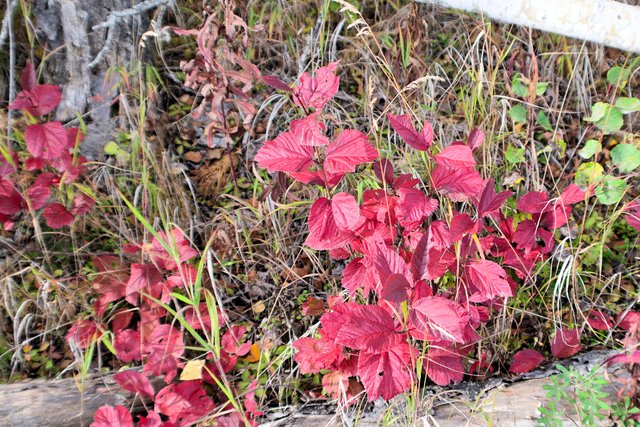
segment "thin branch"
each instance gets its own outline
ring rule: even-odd
[[[2,49],[5,41],[10,32],[10,28],[12,23],[13,12],[19,2],[16,0],[10,0],[7,4],[7,9],[5,14],[3,18],[0,30],[0,49]]]

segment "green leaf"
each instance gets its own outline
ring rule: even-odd
[[[112,141],[110,141],[105,145],[103,149],[105,153],[105,154],[114,156],[121,152],[122,150],[116,142]]]
[[[591,116],[584,119],[586,121],[593,122],[595,125],[606,133],[612,133],[621,129],[623,124],[622,112],[617,108],[605,103],[599,102],[592,106],[592,112]]]
[[[613,148],[611,152],[611,159],[614,165],[616,165],[621,173],[629,173],[636,169],[640,164],[640,149],[628,143],[622,143]]]
[[[536,124],[540,126],[544,129],[548,131],[552,131],[553,129],[549,120],[546,114],[542,111],[541,110],[538,114],[536,121]]]
[[[516,105],[509,109],[508,113],[511,118],[517,123],[526,123],[527,119],[527,110],[521,105]]]
[[[585,121],[592,122],[596,122],[600,120],[605,117],[610,108],[609,104],[601,102],[596,102],[592,107],[592,112],[590,117],[584,118]]]
[[[619,97],[615,103],[615,107],[619,109],[623,114],[627,114],[635,112],[640,111],[640,99],[633,97]]]
[[[583,187],[594,183],[598,181],[602,175],[604,171],[603,167],[599,163],[593,162],[590,162],[581,164],[576,172],[575,180],[576,184]]]
[[[608,82],[612,85],[618,85],[623,86],[628,79],[630,75],[630,70],[623,68],[619,66],[614,66],[608,70],[607,74],[607,78]]]
[[[525,161],[524,152],[524,148],[517,148],[511,145],[509,145],[506,150],[505,155],[505,160],[512,166]]]
[[[593,139],[587,141],[582,149],[578,151],[578,154],[585,159],[589,159],[590,158],[602,150],[602,147],[600,141]]]
[[[606,175],[595,189],[595,194],[601,204],[608,205],[612,205],[618,203],[622,198],[625,192],[627,185],[625,180]]]
[[[539,82],[536,86],[536,95],[541,96],[544,94],[549,84],[548,82]]]

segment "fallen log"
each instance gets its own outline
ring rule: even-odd
[[[40,427],[87,426],[92,422],[94,415],[98,408],[104,405],[123,405],[135,412],[143,409],[143,401],[132,394],[120,388],[111,375],[90,376],[82,384],[73,378],[54,380],[31,380],[10,384],[0,385],[0,426]]]

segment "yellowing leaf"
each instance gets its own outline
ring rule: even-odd
[[[264,302],[261,300],[252,305],[253,313],[258,314],[262,312],[265,311],[266,307]]]
[[[198,380],[202,378],[202,370],[205,364],[205,360],[192,360],[187,362],[181,373],[180,378],[181,381]]]
[[[249,353],[250,354],[243,359],[248,363],[254,363],[260,360],[261,351],[259,346],[257,343],[253,343],[251,347]]]

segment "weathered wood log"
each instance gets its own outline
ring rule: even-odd
[[[640,7],[612,0],[573,0],[569,1],[541,0],[416,0],[421,3],[431,3],[439,6],[464,10],[482,14],[497,21],[529,27],[574,38],[585,40],[633,52],[640,53],[640,35],[637,24],[640,20]]]
[[[94,415],[98,408],[104,405],[122,405],[128,408],[132,408],[132,412],[142,409],[144,401],[119,387],[111,375],[89,376],[82,385],[73,378],[49,381],[45,380],[32,380],[0,386],[0,426],[40,427],[45,426],[49,427],[88,426],[92,421]]]

